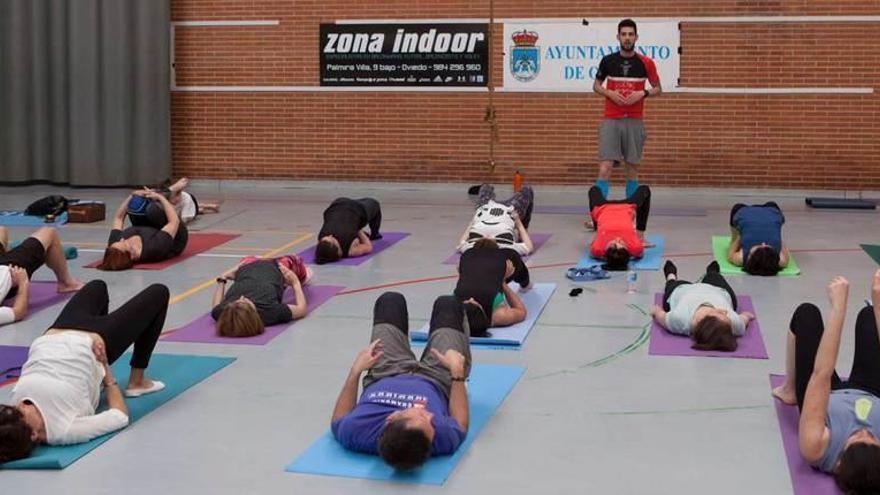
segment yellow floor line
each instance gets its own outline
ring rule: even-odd
[[[168,304],[175,304],[201,291],[214,285],[216,277],[214,277],[190,289],[171,298]],[[267,257],[273,257],[287,250],[296,245],[313,237],[313,233],[307,233],[282,246],[265,252],[260,256]]]

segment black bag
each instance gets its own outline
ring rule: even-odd
[[[72,201],[60,195],[49,195],[34,202],[27,207],[25,211],[26,215],[40,216],[57,215],[67,210],[68,204]]]

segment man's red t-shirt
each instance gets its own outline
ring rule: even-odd
[[[597,227],[596,233],[590,247],[591,257],[598,258],[604,257],[607,244],[616,238],[620,238],[633,258],[641,258],[644,253],[644,245],[637,235],[634,224],[636,205],[629,203],[611,203],[596,207],[591,212],[592,219]]]
[[[645,91],[647,80],[652,86],[656,87],[660,81],[654,62],[649,58],[637,53],[630,57],[624,57],[618,52],[604,56],[600,63],[595,79],[601,83],[607,80],[606,85],[607,90],[619,92],[624,98],[635,92]],[[606,118],[616,119],[623,118],[642,118],[643,114],[644,99],[631,106],[620,106],[606,98],[604,114]]]

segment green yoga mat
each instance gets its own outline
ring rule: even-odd
[[[878,264],[880,264],[880,245],[860,244],[861,248]]]
[[[727,258],[727,251],[731,240],[730,236],[712,236],[712,248],[714,259],[719,263],[722,275],[746,275],[743,269],[729,262]],[[777,274],[781,276],[795,276],[800,274],[800,269],[793,255],[790,255],[788,265]]]

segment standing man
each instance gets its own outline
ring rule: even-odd
[[[630,19],[624,19],[618,25],[617,39],[620,44],[620,51],[606,56],[601,60],[592,90],[605,97],[604,119],[599,129],[599,171],[596,183],[604,197],[608,197],[610,176],[615,162],[624,162],[626,171],[626,197],[630,197],[639,186],[638,169],[646,136],[642,118],[645,98],[659,95],[662,91],[658,74],[654,62],[649,58],[635,52],[635,45],[638,38],[636,23]],[[651,89],[646,89],[646,81],[650,81]]]

